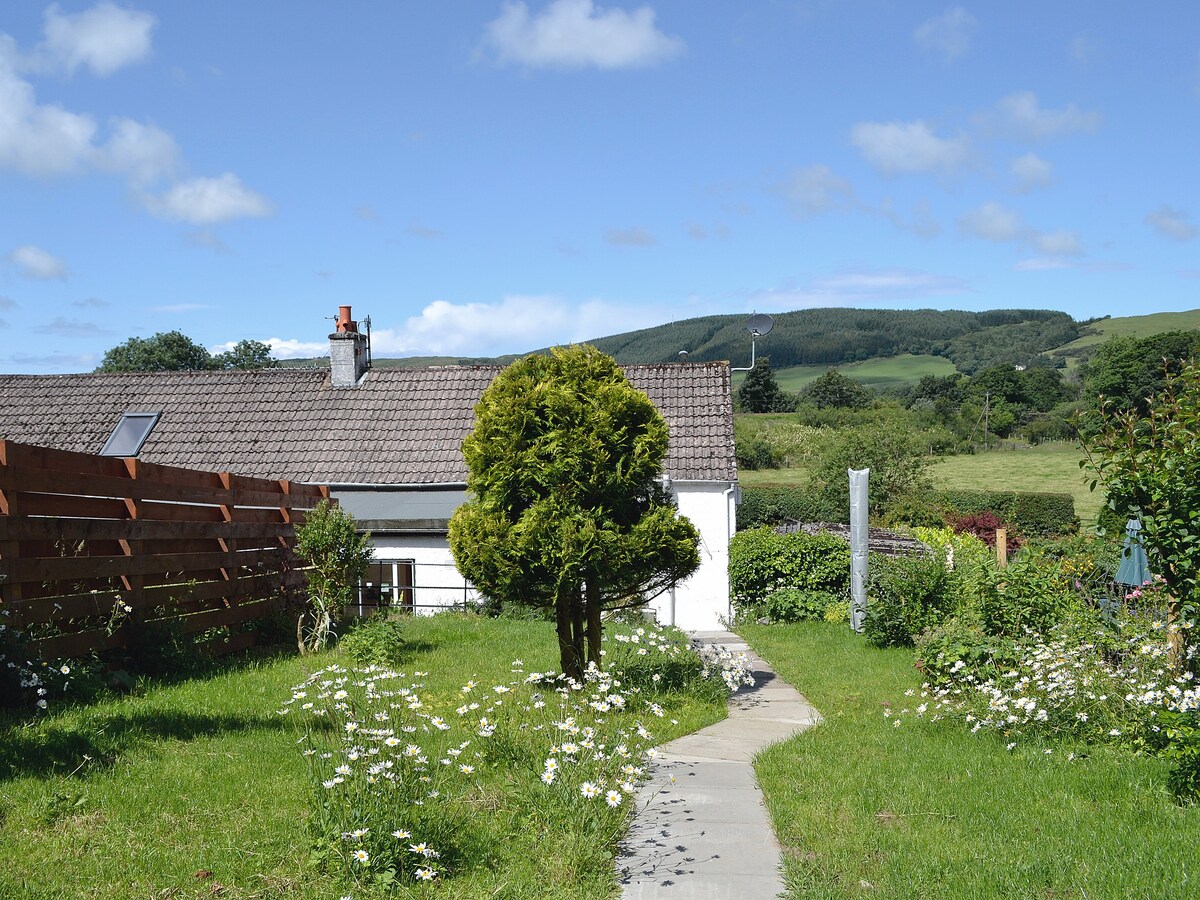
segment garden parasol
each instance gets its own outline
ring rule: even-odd
[[[1151,579],[1146,552],[1142,543],[1140,533],[1142,526],[1138,519],[1131,519],[1127,522],[1122,554],[1122,560],[1115,577],[1116,582],[1127,585],[1140,587]]]

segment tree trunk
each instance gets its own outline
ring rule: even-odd
[[[572,650],[578,680],[582,681],[586,658],[584,608],[581,586],[577,584],[571,592],[571,602]]]
[[[601,647],[602,643],[602,629],[601,614],[602,610],[600,592],[595,579],[589,579],[586,585],[586,613],[587,625],[588,661],[595,664],[598,669],[602,667]]]
[[[566,591],[561,591],[556,599],[556,627],[560,656],[560,664],[563,674],[576,680],[582,680],[580,659],[575,652],[575,645],[572,625],[571,594]]]

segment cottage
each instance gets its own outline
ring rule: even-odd
[[[447,542],[447,521],[465,497],[467,472],[460,445],[473,426],[475,404],[500,368],[491,366],[370,368],[367,342],[344,307],[337,331],[330,336],[331,368],[60,375],[48,376],[0,375],[0,438],[79,452],[137,456],[149,462],[330,485],[332,493],[372,536],[376,557],[357,598],[364,611],[378,604],[404,604],[421,612],[478,599],[473,587],[456,572]],[[692,630],[717,628],[728,613],[728,542],[734,530],[737,493],[729,367],[725,362],[625,366],[631,384],[646,392],[669,424],[670,440],[664,475],[682,511],[701,531],[701,569],[670,594],[651,601],[659,621]]]

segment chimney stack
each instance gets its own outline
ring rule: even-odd
[[[357,324],[351,317],[351,305],[339,306],[339,314],[335,332],[329,335],[331,366],[331,386],[336,387],[356,387],[367,370],[367,337],[358,331]]]

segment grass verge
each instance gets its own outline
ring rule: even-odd
[[[1161,761],[1107,749],[1051,745],[1006,751],[1002,738],[969,734],[958,726],[906,717],[900,711],[921,701],[903,694],[919,685],[910,650],[873,650],[844,626],[808,623],[790,626],[746,627],[740,631],[778,673],[805,694],[826,719],[820,726],[761,753],[755,768],[784,851],[785,879],[792,897],[1060,898],[1196,896],[1200,867],[1193,838],[1200,828],[1200,808],[1176,808],[1164,786],[1166,767]]]
[[[385,894],[351,887],[309,863],[310,836],[307,827],[310,785],[295,726],[275,713],[296,683],[332,662],[348,663],[338,652],[304,658],[282,657],[171,685],[143,684],[130,696],[57,711],[28,725],[14,719],[0,720],[0,896],[31,898],[137,898],[150,897],[295,898],[368,897]],[[481,851],[444,882],[396,895],[454,898],[607,897],[615,891],[611,848],[588,846],[568,821],[534,822],[514,816],[505,803],[510,787],[500,772],[475,795],[468,843]],[[519,656],[531,670],[558,667],[552,624],[439,615],[405,622],[405,671],[421,670],[428,695],[453,695],[469,677],[485,684],[510,680],[512,660]],[[681,694],[663,702],[667,717],[656,721],[655,736],[664,741],[722,718],[724,705]]]

